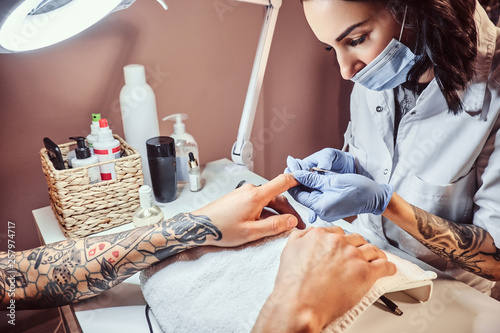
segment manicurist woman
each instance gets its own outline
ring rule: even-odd
[[[302,185],[289,190],[293,197],[313,211],[310,220],[314,221],[317,216],[327,221],[358,215],[353,224],[374,232],[389,243],[484,292],[489,292],[495,281],[500,280],[500,120],[500,58],[499,33],[479,3],[474,0],[390,0],[384,1],[304,0],[303,6],[306,18],[317,38],[335,53],[343,79],[355,82],[351,97],[351,119],[348,130],[348,153],[331,148],[323,149],[302,160],[288,157],[288,169]],[[319,174],[307,171],[314,166],[333,171],[338,174]]]

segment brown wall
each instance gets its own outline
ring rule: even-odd
[[[16,250],[39,246],[31,210],[49,205],[47,190],[39,158],[43,137],[48,136],[58,143],[68,142],[68,136],[89,134],[90,113],[99,112],[109,119],[111,128],[119,135],[123,134],[118,98],[123,82],[122,67],[133,62],[146,65],[149,83],[156,93],[159,118],[178,112],[188,113],[187,129],[199,143],[201,164],[230,156],[230,149],[235,140],[263,16],[263,7],[224,0],[169,1],[166,13],[154,0],[138,0],[130,9],[116,13],[75,38],[44,50],[22,54],[0,55],[1,164],[0,221],[0,249],[6,249],[7,220],[16,223]],[[270,179],[284,169],[286,155],[301,157],[326,146],[340,146],[348,115],[347,108],[349,85],[341,81],[335,67],[333,56],[322,49],[307,25],[299,1],[285,1],[281,9],[252,138],[255,145],[256,172]],[[162,135],[172,134],[172,123],[161,123],[160,130]]]

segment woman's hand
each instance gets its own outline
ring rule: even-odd
[[[284,196],[280,194],[299,184],[291,174],[282,174],[262,186],[257,186],[246,184],[219,199],[196,211],[191,214],[207,216],[210,220],[222,233],[222,238],[218,240],[207,240],[208,245],[213,245],[225,247],[237,246],[252,241],[268,236],[276,235],[297,227],[301,229],[306,227],[299,215]],[[264,208],[268,207],[279,213],[277,214]]]
[[[386,184],[380,184],[364,176],[356,174],[332,174],[322,175],[311,172],[299,170],[294,173],[294,177],[303,186],[298,186],[288,190],[293,198],[303,205],[311,209],[316,214],[311,214],[309,218],[311,223],[315,221],[317,215],[325,221],[332,222],[342,218],[364,213],[370,213],[378,215],[382,214],[388,205],[393,193],[393,189],[392,185]]]
[[[339,173],[355,173],[356,171],[354,157],[349,153],[332,148],[325,148],[309,156],[302,160],[288,156],[287,161],[287,169],[285,169],[285,173],[291,173],[300,170],[308,170],[313,167],[318,167],[318,168]]]

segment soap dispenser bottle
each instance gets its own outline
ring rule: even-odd
[[[74,168],[86,166],[98,163],[98,158],[96,155],[92,155],[89,148],[85,142],[85,137],[69,137],[77,142],[77,148],[75,149],[76,157],[71,160],[72,167]],[[99,166],[95,165],[97,166],[89,167],[88,170],[89,184],[94,184],[101,181],[100,172]]]
[[[93,147],[93,143],[97,141],[98,138],[97,133],[99,129],[99,121],[102,115],[98,114],[92,114],[91,132],[86,138],[88,147],[90,150],[91,155],[94,155]],[[76,152],[75,150],[71,150],[67,155],[67,160],[69,168],[73,168],[72,162],[75,158],[76,156]]]
[[[198,162],[199,160],[198,146],[193,136],[187,133],[183,121],[188,118],[187,114],[180,113],[178,114],[174,114],[163,118],[163,121],[170,120],[175,121],[174,128],[174,133],[169,136],[175,140],[177,173],[177,180],[179,185],[185,185],[189,179],[189,159],[188,155],[191,151]]]

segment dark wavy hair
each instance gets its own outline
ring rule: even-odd
[[[346,1],[353,1],[382,2],[388,10],[392,12],[398,21],[402,22],[405,10],[407,8],[405,24],[405,29],[409,29],[416,42],[414,53],[422,55],[410,71],[407,78],[409,86],[416,88],[419,77],[432,67],[438,85],[445,98],[450,111],[457,114],[463,110],[463,106],[459,91],[464,90],[472,79],[474,74],[474,62],[477,55],[477,31],[474,19],[476,0],[342,0]]]

